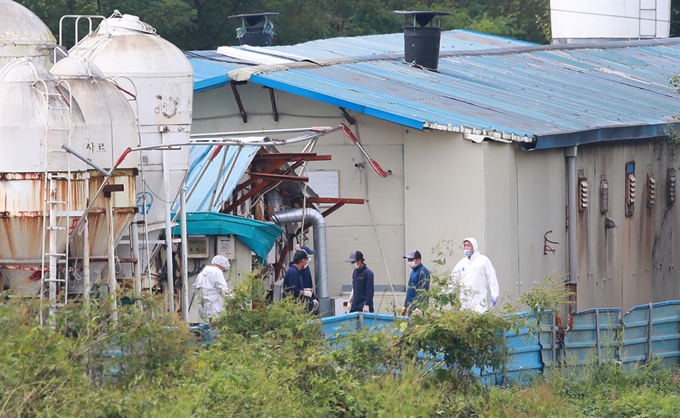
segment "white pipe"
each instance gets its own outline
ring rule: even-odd
[[[139,307],[142,308],[141,297],[142,290],[141,273],[141,265],[139,241],[139,230],[137,222],[133,220],[130,231],[130,242],[133,257],[136,261],[133,266],[134,282],[133,281],[134,295]]]
[[[189,313],[188,308],[189,304],[188,265],[188,250],[187,227],[187,219],[186,202],[187,198],[186,185],[183,186],[180,192],[180,222],[181,242],[182,288],[182,314],[184,321],[188,322],[189,318]]]
[[[577,179],[575,159],[577,155],[577,146],[573,146],[565,149],[565,155],[567,162],[567,172],[568,194],[567,202],[568,204],[568,248],[569,270],[569,283],[576,284],[578,280],[577,270],[578,266],[577,259],[577,251],[576,216],[577,208],[576,187]]]
[[[326,227],[325,220],[322,214],[315,209],[307,208],[305,209],[294,209],[278,211],[272,215],[275,222],[279,225],[300,222],[304,219],[312,224],[313,228],[314,252],[315,250],[314,262],[318,294],[319,298],[329,298],[328,283],[328,269],[326,233]]]
[[[170,196],[170,185],[169,160],[166,155],[168,151],[162,151],[162,165],[164,184],[165,223],[166,269],[166,276],[167,284],[165,288],[165,294],[169,313],[175,313],[174,298],[174,282],[173,259],[172,248],[173,250],[172,235],[172,230],[171,211],[174,198]],[[163,131],[162,136],[162,142],[165,143],[165,134]]]
[[[116,290],[117,284],[115,274],[115,261],[114,257],[115,251],[114,221],[113,217],[112,196],[105,197],[107,214],[108,228],[108,273],[109,295],[111,297],[113,321],[117,324],[117,297]]]
[[[49,181],[50,192],[49,213],[49,250],[50,254],[49,259],[49,289],[50,315],[53,315],[56,308],[57,296],[58,262],[57,229],[56,210],[57,188],[56,179],[50,178]]]
[[[84,221],[82,237],[83,241],[83,299],[88,302],[90,295],[90,257],[89,234],[89,222],[87,218]],[[89,173],[85,177],[85,182],[86,202],[89,202]],[[87,213],[81,215],[87,217]]]

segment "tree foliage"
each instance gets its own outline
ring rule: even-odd
[[[261,12],[279,12],[281,15],[271,18],[275,25],[275,42],[282,45],[293,44],[330,37],[367,35],[400,32],[404,23],[401,17],[394,14],[393,10],[426,10],[449,11],[452,15],[441,19],[441,25],[444,30],[463,28],[542,43],[549,39],[549,0],[506,0],[501,2],[488,0],[481,1],[461,0],[431,1],[397,0],[368,1],[363,0],[17,0],[44,20],[58,37],[60,16],[71,14],[88,14],[108,16],[115,10],[136,15],[156,28],[158,33],[184,50],[196,50],[213,49],[218,46],[239,44],[234,30],[240,25],[240,20],[228,19],[230,15]],[[72,22],[64,27],[65,39],[73,38]],[[79,33],[88,30],[84,24]]]
[[[421,316],[397,322],[391,329],[348,332],[333,340],[320,338],[321,324],[294,300],[267,305],[259,281],[248,281],[234,289],[234,297],[227,302],[225,312],[213,322],[214,342],[203,347],[173,315],[164,313],[155,297],[144,297],[141,305],[120,305],[114,316],[109,298],[97,299],[88,304],[73,303],[49,317],[38,302],[11,299],[0,304],[0,325],[4,331],[0,344],[0,416],[175,417],[311,417],[436,417],[496,417],[677,416],[680,396],[677,372],[668,368],[660,369],[653,364],[634,373],[625,372],[617,365],[594,360],[589,367],[555,369],[529,386],[483,387],[475,381],[480,369],[495,367],[504,361],[502,330],[519,325],[510,318],[491,313],[480,314],[437,308],[438,303],[449,305],[455,300],[441,300]],[[551,302],[552,298],[535,296],[531,300]]]

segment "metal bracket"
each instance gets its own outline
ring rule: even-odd
[[[241,116],[244,123],[247,123],[247,118],[248,120],[247,114],[245,110],[239,93],[237,88],[237,84],[242,84],[240,83],[232,80],[230,83],[232,91],[239,109],[239,112]]]

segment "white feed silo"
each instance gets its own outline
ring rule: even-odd
[[[551,24],[553,43],[590,43],[606,41],[668,38],[670,33],[670,18],[671,0],[550,0]]]
[[[188,142],[190,133],[193,91],[193,69],[182,51],[158,35],[153,27],[139,20],[138,16],[124,15],[116,11],[111,17],[103,21],[95,32],[85,37],[71,49],[70,55],[79,56],[91,61],[101,69],[103,73],[135,96],[136,100],[129,102],[137,114],[140,133],[140,145],[145,146]],[[189,164],[189,146],[176,150],[156,151],[146,151],[141,154],[140,171],[138,179],[137,204],[143,217],[138,218],[147,229],[141,228],[141,243],[148,239],[151,247],[162,230],[166,231],[166,259],[171,258],[170,224],[171,208],[178,196]],[[147,267],[148,257],[142,256],[142,272]],[[168,292],[173,294],[172,283],[169,279]],[[173,302],[169,300],[169,308],[173,309]]]
[[[121,96],[110,96],[103,87],[94,99],[74,97],[79,84],[74,80],[58,82],[44,66],[29,59],[19,59],[9,63],[0,72],[0,96],[13,99],[0,101],[0,197],[0,254],[0,272],[18,295],[38,295],[43,274],[49,279],[50,297],[65,289],[66,252],[82,258],[82,243],[67,244],[74,225],[83,214],[90,199],[94,201],[88,217],[92,257],[106,256],[107,244],[110,240],[104,195],[94,196],[106,176],[61,148],[65,145],[85,156],[93,157],[100,150],[90,150],[93,142],[113,145],[112,132],[125,132],[95,120],[90,131],[83,109],[95,110],[98,102],[114,103]],[[124,191],[111,194],[114,240],[120,237],[134,217],[134,205],[136,161],[132,160],[126,169],[124,162],[109,183],[122,184]],[[126,137],[116,136],[115,141],[127,141],[127,146],[135,145],[134,124],[129,113],[112,111],[104,117],[126,118],[131,126],[125,133]],[[99,84],[93,76],[85,83]],[[102,154],[112,152],[108,148]],[[111,161],[108,157],[99,160]]]
[[[56,45],[55,39],[48,27],[31,11],[25,7],[11,0],[0,0],[0,68],[15,59],[26,57],[36,61],[48,68],[51,66],[49,55]]]
[[[110,170],[127,148],[136,147],[138,140],[136,118],[123,92],[104,77],[102,71],[93,64],[79,57],[66,57],[55,64],[51,71],[57,81],[68,87],[74,100],[79,106],[85,120],[85,124],[75,128],[75,136],[87,140],[85,147],[74,150],[105,171]],[[126,155],[107,184],[123,184],[123,193],[111,193],[114,216],[115,243],[119,241],[136,215],[136,178],[139,155],[133,152]],[[96,213],[103,213],[106,205],[103,196],[99,196],[94,203],[93,212],[88,218],[89,230],[89,256],[93,273],[90,282],[96,280],[106,262],[109,241],[104,234],[108,231],[96,222],[106,220],[98,217]],[[82,262],[84,254],[82,235],[75,234],[70,249],[71,256]],[[69,293],[80,293],[83,289],[82,274],[73,274],[69,283]],[[105,175],[98,171],[90,173],[90,196],[95,194]],[[80,264],[74,266],[78,272]]]

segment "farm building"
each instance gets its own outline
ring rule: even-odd
[[[463,30],[442,32],[436,70],[405,58],[403,34],[326,39],[293,46],[229,47],[187,53],[195,72],[192,133],[348,125],[369,155],[388,173],[384,178],[376,174],[360,149],[339,131],[319,139],[314,152],[332,155],[332,160],[307,164],[309,184],[320,197],[365,198],[364,205],[349,205],[327,219],[328,284],[331,297],[338,297],[350,284],[350,269],[345,261],[352,250],[361,250],[376,275],[376,299],[391,284],[403,290],[408,274],[403,255],[408,248],[420,248],[426,265],[445,277],[462,254],[460,243],[465,236],[477,237],[482,251],[493,261],[500,282],[502,302],[510,301],[547,276],[561,277],[577,291],[577,309],[613,306],[629,307],[648,302],[680,298],[674,262],[680,255],[680,245],[673,233],[680,223],[676,206],[676,143],[672,139],[674,115],[680,107],[680,96],[670,82],[680,63],[680,39],[542,46]],[[435,266],[432,261],[444,258],[444,266]],[[232,214],[249,215],[233,208]]]

